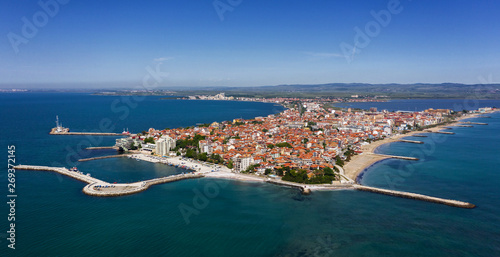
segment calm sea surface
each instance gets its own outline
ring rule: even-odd
[[[265,184],[209,179],[196,179],[155,186],[139,194],[113,198],[97,198],[82,194],[83,183],[48,172],[17,171],[16,176],[16,250],[7,249],[6,237],[8,208],[3,204],[0,237],[2,243],[0,256],[371,256],[500,256],[500,113],[488,118],[475,119],[490,125],[453,129],[456,134],[422,138],[424,145],[397,143],[382,146],[378,151],[385,153],[420,157],[420,161],[387,160],[373,166],[364,173],[361,182],[367,185],[408,191],[472,202],[479,207],[471,210],[350,190],[315,193],[302,197],[296,190]],[[111,124],[115,133],[127,127],[133,132],[156,128],[190,126],[201,123],[267,115],[281,111],[282,107],[270,104],[241,102],[162,100],[155,96],[139,99],[78,94],[0,94],[0,144],[5,148],[0,177],[5,197],[7,193],[7,145],[16,145],[16,163],[38,165],[71,166],[79,158],[111,154],[108,150],[91,152],[82,149],[89,145],[112,145],[115,137],[49,136],[48,132],[54,125],[55,115],[59,115],[63,125],[77,131],[98,129],[101,120]],[[120,158],[79,163],[78,168],[106,181],[129,182],[184,172],[168,166]],[[448,100],[434,100],[425,103],[401,101],[393,108],[407,110],[448,107]],[[189,217],[182,216],[179,206],[195,209]],[[480,102],[486,106],[493,104]]]

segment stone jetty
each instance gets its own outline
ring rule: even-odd
[[[199,173],[191,173],[181,174],[130,183],[111,183],[100,180],[82,172],[78,171],[73,171],[63,167],[34,166],[32,165],[19,165],[14,167],[17,170],[52,171],[70,177],[88,184],[81,190],[88,195],[102,197],[108,197],[128,195],[138,193],[148,189],[150,186],[187,179],[192,179],[205,177],[205,174]],[[434,197],[412,193],[369,187],[356,184],[334,184],[308,185],[280,180],[268,179],[264,181],[272,184],[300,189],[303,194],[310,194],[312,190],[333,190],[353,188],[358,190],[371,192],[406,198],[425,201],[463,208],[474,208],[475,204],[459,201]]]
[[[416,144],[422,144],[425,142],[412,140],[401,139],[397,141],[400,142],[412,143]]]
[[[110,158],[125,157],[131,155],[129,154],[119,154],[117,155],[112,155],[96,157],[81,159],[77,160],[80,162],[90,161],[92,160],[105,159]]]
[[[89,150],[96,150],[111,149],[118,149],[118,147],[112,146],[101,146],[99,147],[88,147],[84,149]]]
[[[124,134],[118,133],[98,132],[69,132],[69,129],[65,128],[61,130],[56,127],[57,128],[52,128],[50,132],[48,133],[51,135],[79,135],[102,136],[129,136]]]
[[[458,201],[456,200],[446,199],[428,196],[420,194],[406,192],[383,189],[365,186],[359,185],[354,185],[354,188],[358,190],[372,192],[382,194],[399,197],[412,199],[419,200],[436,203],[447,205],[455,207],[471,209],[476,207],[475,205],[467,202]]]
[[[19,165],[14,167],[17,170],[52,171],[78,180],[88,184],[81,190],[87,195],[107,197],[127,195],[137,193],[145,190],[154,185],[172,182],[186,179],[199,178],[204,177],[204,175],[195,173],[181,174],[148,180],[131,183],[110,183],[94,178],[79,171],[72,171],[66,168],[62,167],[37,166],[27,165]]]
[[[473,122],[459,122],[465,124],[480,125],[489,125],[487,123]]]
[[[456,133],[452,132],[438,131],[433,131],[427,130],[429,131],[425,131],[431,133],[445,134],[452,135]]]
[[[147,190],[150,186],[154,185],[167,183],[187,179],[200,178],[205,176],[203,174],[190,173],[186,174],[181,174],[175,175],[143,181],[132,183],[123,183],[111,184],[107,183],[103,184],[99,183],[93,183],[88,185],[83,188],[83,192],[88,195],[95,196],[104,197],[108,197],[128,195],[133,194]]]
[[[19,165],[14,167],[15,169],[20,170],[25,170],[46,171],[52,171],[75,179],[86,183],[107,183],[103,181],[84,174],[80,172],[70,171],[69,169],[62,167],[53,167],[43,166],[23,165]]]
[[[374,153],[368,153],[370,154],[383,157],[390,158],[398,159],[409,160],[414,160],[416,161],[420,159],[413,157],[399,156],[393,155],[389,155]]]

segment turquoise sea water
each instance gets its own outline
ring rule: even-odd
[[[388,160],[368,168],[361,180],[363,184],[408,191],[472,202],[479,207],[471,210],[350,190],[319,192],[304,197],[296,190],[265,184],[209,179],[195,179],[155,186],[139,194],[114,198],[97,198],[82,194],[83,183],[48,172],[17,171],[16,176],[16,250],[7,249],[6,234],[8,209],[4,204],[0,235],[2,243],[0,256],[277,256],[500,256],[500,141],[500,114],[495,114],[490,118],[476,119],[490,125],[454,129],[455,135],[421,138],[427,144],[422,145],[395,143],[377,149],[385,153],[421,157],[419,162]],[[54,116],[58,115],[65,125],[76,131],[96,129],[103,118],[112,119],[116,133],[127,127],[132,131],[141,131],[153,127],[175,127],[242,117],[247,118],[278,112],[282,107],[262,103],[161,100],[151,97],[139,102],[124,119],[119,119],[123,112],[113,112],[109,105],[117,98],[74,94],[0,94],[0,144],[6,148],[0,178],[7,196],[7,145],[16,144],[16,161],[23,164],[68,166],[75,158],[111,154],[108,150],[90,152],[77,147],[97,140],[76,136],[49,136],[47,131],[54,126]],[[110,181],[128,182],[184,172],[168,166],[120,158],[80,163],[78,167],[98,178]],[[190,206],[198,211],[185,220],[178,206]],[[103,138],[100,145],[111,145],[115,138]]]

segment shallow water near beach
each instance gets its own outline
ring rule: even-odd
[[[411,139],[425,141],[423,145],[400,143],[385,144],[377,150],[384,153],[420,157],[421,161],[386,160],[371,167],[365,172],[361,182],[367,185],[407,191],[476,203],[477,208],[470,210],[352,190],[325,192],[319,191],[304,197],[296,190],[263,183],[235,181],[207,178],[188,180],[154,186],[139,194],[113,198],[96,198],[82,194],[83,183],[48,172],[18,171],[16,175],[17,202],[16,207],[16,250],[9,250],[5,241],[6,217],[2,219],[0,235],[6,256],[306,256],[500,256],[500,115],[496,113],[489,118],[474,119],[490,125],[470,128],[454,128],[455,135]],[[0,142],[3,146],[16,144],[16,162],[26,164],[69,167],[74,158],[108,155],[115,152],[107,150],[91,151],[77,149],[77,144],[88,144],[89,138],[77,136],[51,136],[47,133],[54,124],[55,115],[75,131],[97,129],[99,120],[106,117],[112,120],[117,133],[127,127],[133,132],[162,127],[192,126],[197,123],[263,116],[281,111],[282,107],[264,103],[160,100],[156,97],[147,97],[124,119],[110,109],[111,102],[118,98],[77,94],[0,94],[1,118]],[[78,169],[110,182],[129,182],[180,173],[182,169],[125,158],[115,158],[78,163]],[[189,206],[198,210],[190,215],[183,215],[180,206]],[[106,137],[99,141],[99,145],[112,145],[115,137]],[[6,169],[2,168],[0,178],[6,190]],[[7,217],[8,211],[4,204],[3,212]]]

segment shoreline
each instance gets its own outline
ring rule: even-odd
[[[261,176],[249,174],[245,174],[234,172],[222,165],[215,165],[188,158],[178,157],[165,157],[151,156],[143,154],[134,154],[129,157],[131,158],[156,163],[160,163],[180,168],[194,170],[193,174],[202,174],[205,178],[222,179],[246,182],[260,182],[276,184],[282,186],[308,189],[312,191],[329,190],[333,190],[352,189],[352,184],[343,184],[339,181],[335,181],[331,184],[304,184],[286,181],[280,179],[276,179],[265,176]],[[218,166],[218,169],[211,169],[210,166]]]
[[[388,138],[370,143],[361,147],[362,153],[352,157],[351,161],[343,167],[345,176],[359,184],[366,170],[375,165],[387,159],[394,158],[389,156],[384,156],[376,154],[376,149],[383,145],[397,142],[403,138],[412,136],[418,134],[436,132],[444,129],[448,126],[454,126],[466,119],[471,119],[478,118],[482,115],[494,113],[499,111],[491,111],[493,112],[471,114],[466,116],[462,116],[447,124],[443,124],[427,129],[420,131],[411,131],[405,134],[398,134]],[[292,182],[249,174],[243,174],[234,172],[223,165],[217,165],[183,157],[164,157],[152,156],[141,153],[135,153],[129,157],[136,159],[156,163],[161,163],[173,166],[177,165],[180,168],[191,170],[198,174],[202,174],[208,178],[224,179],[247,182],[264,182],[285,185]],[[293,186],[308,188],[312,190],[353,189],[353,184],[343,184],[339,181],[335,181],[331,184],[307,184],[293,183]]]
[[[362,153],[358,155],[353,156],[350,162],[349,162],[344,166],[345,174],[359,184],[366,170],[375,165],[383,161],[392,157],[387,157],[376,155],[374,155],[377,148],[383,145],[392,143],[397,142],[403,138],[406,137],[412,136],[416,134],[437,132],[444,129],[449,126],[454,126],[466,119],[480,118],[481,115],[490,114],[500,111],[493,111],[485,113],[477,113],[465,116],[460,117],[448,124],[443,124],[427,129],[420,131],[412,131],[405,134],[398,134],[394,136],[378,141],[373,142],[367,145],[361,146]]]

